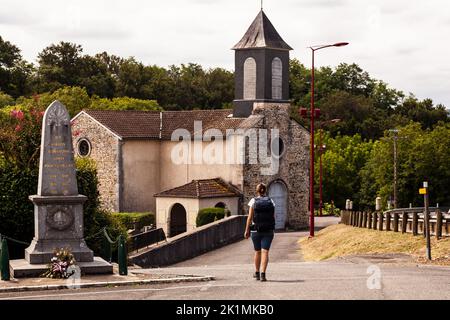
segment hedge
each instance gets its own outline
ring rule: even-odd
[[[121,224],[129,230],[131,229],[135,229],[139,230],[146,226],[155,225],[155,217],[154,213],[148,212],[138,213],[140,212],[135,212],[129,213],[121,212],[119,213],[113,213],[112,216],[119,221],[120,225]]]
[[[224,219],[225,215],[229,216],[229,211],[223,208],[206,208],[199,210],[196,220],[196,226],[199,227],[213,222],[219,220]]]
[[[27,198],[31,195],[37,194],[38,172],[37,168],[31,169],[22,169],[5,162],[0,162],[0,233],[13,238],[30,243],[34,235],[34,216],[33,203]],[[87,196],[88,198],[84,205],[84,234],[87,243],[97,256],[101,253],[101,235],[94,237],[91,236],[98,233],[103,227],[107,227],[109,234],[115,239],[121,234],[127,237],[127,230],[123,225],[112,218],[109,212],[101,209],[101,205],[99,197],[97,171],[95,164],[92,160],[86,159],[77,159],[77,181],[79,193]],[[11,258],[16,259],[23,258],[25,246],[15,244],[12,242],[9,243]]]
[[[95,162],[91,159],[87,158],[77,158],[76,160],[78,189],[79,193],[88,197],[88,199],[84,205],[84,237],[89,239],[86,241],[90,249],[92,249],[96,255],[101,255],[102,234],[95,237],[91,237],[98,233],[102,228],[106,227],[109,234],[113,239],[117,239],[121,235],[127,238],[127,230],[123,225],[113,218],[109,212],[101,208],[101,204],[99,196],[97,171]]]
[[[22,170],[12,165],[4,163],[0,166],[0,233],[18,240],[30,243],[34,234],[34,214],[33,203],[29,200],[29,196],[36,194],[38,181],[38,171],[30,169]],[[16,244],[13,242],[8,242],[11,259],[16,259],[23,258],[25,246]]]

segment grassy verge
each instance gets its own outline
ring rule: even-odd
[[[328,227],[317,233],[314,239],[303,238],[299,240],[303,256],[306,261],[318,261],[345,256],[363,254],[378,254],[397,253],[408,254],[415,258],[418,262],[426,262],[423,258],[426,251],[426,243],[423,236],[415,236],[408,234],[373,230],[348,226],[339,224]],[[446,265],[450,265],[450,238],[446,238],[438,241],[434,237],[432,240],[432,249],[433,263]]]

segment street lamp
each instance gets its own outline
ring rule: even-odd
[[[319,150],[320,168],[319,190],[320,201],[319,199],[319,216],[322,216],[323,204],[323,171],[322,156],[325,150],[326,150],[326,145],[322,144],[323,138],[323,127],[324,125],[333,124],[337,123],[341,121],[341,119],[332,119],[332,120],[321,122],[320,132],[319,139],[319,145],[318,152]],[[334,205],[333,208],[331,209],[334,209]]]
[[[314,121],[315,117],[314,102],[314,90],[315,86],[314,83],[315,69],[314,65],[315,59],[315,51],[330,47],[340,47],[348,45],[348,42],[341,42],[333,44],[317,46],[313,46],[309,47],[312,53],[312,59],[311,82],[311,107],[310,114],[311,122],[311,126],[310,130],[311,132],[310,159],[310,237],[314,237]]]

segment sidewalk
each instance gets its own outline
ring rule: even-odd
[[[143,285],[167,283],[193,282],[210,281],[216,278],[212,276],[208,276],[179,274],[160,274],[149,272],[143,273],[138,271],[142,270],[138,267],[129,267],[127,276],[120,276],[118,270],[117,265],[114,265],[114,274],[108,275],[94,275],[84,276],[79,279],[75,279],[72,277],[69,279],[31,278],[12,279],[9,281],[0,281],[0,293],[13,292],[33,291],[52,290],[73,289],[103,287],[114,287],[134,285]]]

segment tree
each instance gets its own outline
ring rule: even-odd
[[[30,93],[30,77],[33,71],[33,65],[23,60],[18,47],[5,40],[0,35],[0,90],[9,95],[16,97]]]
[[[52,93],[48,92],[36,95],[32,98],[28,98],[18,99],[16,108],[20,108],[22,110],[28,110],[34,106],[35,106],[44,111],[53,101],[58,100],[64,105],[69,112],[71,118],[84,109],[89,109],[91,105],[91,100],[85,88],[77,87],[61,87]]]
[[[231,72],[221,68],[215,68],[207,71],[205,75],[206,78],[205,83],[207,95],[206,108],[219,109],[230,105],[234,98],[234,74]]]
[[[91,100],[90,108],[94,110],[130,110],[153,111],[157,111],[161,110],[158,104],[155,100],[144,100],[126,97],[116,98],[110,99],[94,97]]]
[[[346,199],[353,199],[356,209],[359,205],[360,201],[359,192],[361,185],[361,180],[359,177],[359,173],[369,158],[373,145],[373,141],[364,141],[359,133],[353,136],[337,136],[333,139],[329,133],[325,133],[323,142],[326,146],[326,151],[323,155],[323,190],[324,202],[331,202],[332,199],[338,207],[344,208]],[[320,159],[318,153],[316,158],[315,173],[315,179],[316,193],[318,193],[320,168],[318,163]],[[318,135],[315,136],[318,140]],[[317,140],[316,146],[319,141]]]
[[[448,112],[444,106],[440,105],[434,106],[432,99],[425,99],[421,101],[417,99],[414,95],[410,94],[403,102],[403,103],[396,107],[395,113],[408,119],[421,123],[422,128],[431,128],[435,125],[440,121],[449,122],[449,116]]]
[[[38,70],[39,92],[46,91],[53,91],[65,85],[68,86],[74,86],[78,85],[82,74],[83,66],[82,48],[81,45],[61,41],[59,44],[53,44],[45,48],[42,52],[38,54],[38,60],[39,66]]]
[[[9,95],[0,91],[0,108],[2,108],[6,106],[11,106],[15,104],[15,100]]]
[[[408,207],[411,202],[415,206],[423,206],[423,198],[417,192],[423,181],[428,181],[430,185],[430,203],[450,204],[450,192],[448,188],[448,181],[450,181],[450,165],[448,159],[448,155],[450,151],[450,125],[441,123],[432,130],[423,130],[420,124],[412,122],[406,126],[399,128],[397,144],[397,166],[398,170],[397,191],[398,197],[397,202],[399,207]],[[386,130],[384,137],[376,142],[366,164],[359,175],[363,181],[360,193],[364,204],[373,207],[374,199],[378,196],[382,197],[384,205],[393,195],[393,186],[394,182],[393,169],[394,164],[393,157],[393,136]]]

